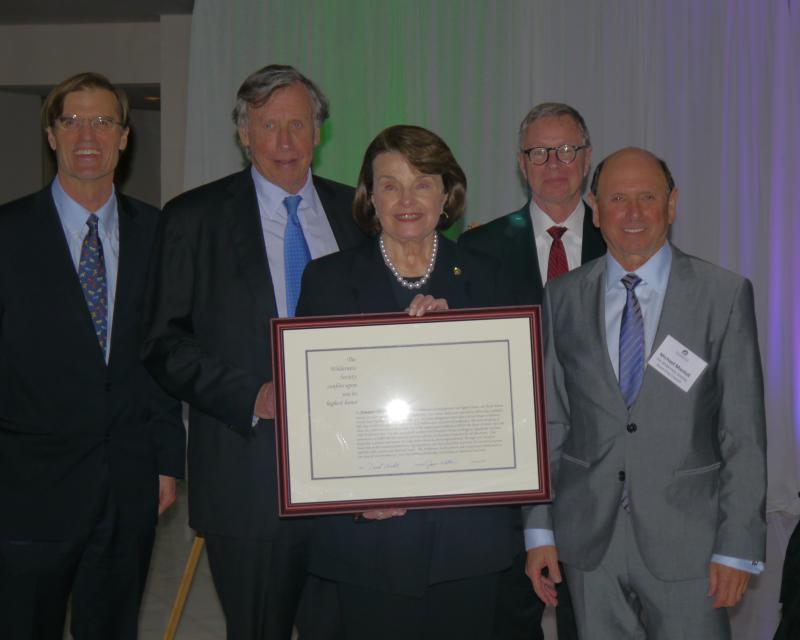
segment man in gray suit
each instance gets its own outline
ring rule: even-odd
[[[526,525],[536,541],[528,553],[527,571],[538,595],[547,603],[556,604],[554,584],[561,580],[557,560],[563,561],[582,638],[719,639],[731,637],[726,609],[741,600],[751,574],[762,571],[765,548],[765,425],[761,368],[756,334],[752,287],[748,280],[679,251],[666,240],[676,213],[677,191],[666,163],[642,149],[624,149],[609,156],[595,170],[589,198],[595,222],[608,245],[608,254],[549,283],[544,296],[545,349],[549,432],[555,499],[552,505],[533,506],[526,512]]]

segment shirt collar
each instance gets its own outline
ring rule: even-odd
[[[583,232],[583,217],[584,205],[582,200],[579,201],[576,207],[564,222],[557,224],[531,199],[529,207],[535,238],[547,234],[547,229],[553,226],[558,226],[565,227],[581,241]]]
[[[633,272],[641,278],[642,284],[663,294],[666,290],[672,259],[672,251],[669,243],[667,240],[662,247],[641,266]],[[606,292],[616,287],[624,288],[621,279],[624,275],[631,272],[625,270],[607,251],[606,256],[605,282]]]
[[[82,236],[86,233],[87,218],[92,213],[96,214],[99,220],[98,225],[100,234],[110,237],[115,233],[118,223],[115,189],[113,185],[111,193],[108,199],[97,211],[91,212],[77,202],[65,192],[58,177],[52,181],[51,191],[59,217],[63,226],[69,233]]]
[[[251,171],[258,199],[264,207],[267,217],[285,220],[287,215],[283,202],[286,197],[293,195],[299,195],[303,198],[300,203],[300,209],[313,206],[315,195],[311,172],[309,168],[305,183],[297,194],[290,194],[261,175],[255,167],[251,165]]]

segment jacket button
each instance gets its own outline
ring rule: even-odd
[[[631,423],[627,425],[627,430],[629,433],[633,433],[637,431],[638,426],[634,423]]]
[[[626,477],[625,471],[619,471],[618,475],[619,481],[624,482]]]

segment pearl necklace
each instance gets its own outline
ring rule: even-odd
[[[424,286],[430,277],[435,265],[438,248],[438,234],[434,233],[433,240],[432,254],[424,274],[419,280],[410,281],[403,277],[390,259],[387,252],[382,235],[379,238],[379,246],[385,264],[394,276],[399,284],[404,287],[411,290],[417,290]]]

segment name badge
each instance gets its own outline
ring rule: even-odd
[[[706,362],[671,336],[668,335],[649,360],[648,364],[685,392],[688,392],[702,372],[708,366]]]

